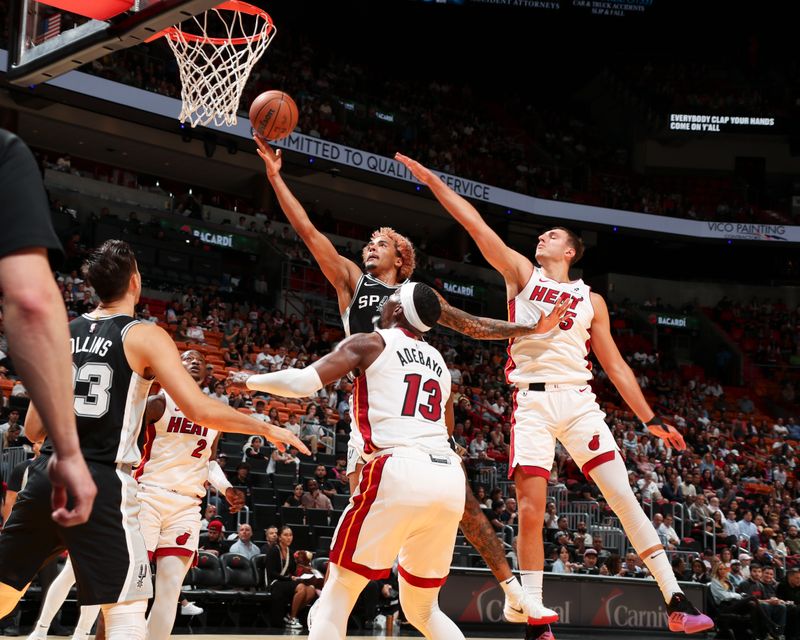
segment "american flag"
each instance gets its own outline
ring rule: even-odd
[[[62,16],[59,12],[46,18],[44,22],[44,32],[41,41],[44,41],[59,35],[61,28]]]

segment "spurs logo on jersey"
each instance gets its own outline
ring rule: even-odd
[[[368,274],[363,274],[356,285],[351,303],[342,315],[342,320],[346,335],[371,332],[374,328],[373,319],[380,314],[381,310],[386,301],[403,283],[395,285],[388,285]]]
[[[385,348],[375,361],[354,382],[352,408],[357,428],[364,440],[364,451],[367,455],[378,449],[405,446],[411,446],[431,451],[450,452],[444,410],[451,391],[451,378],[440,352],[430,345],[414,338],[403,329],[394,328],[387,330],[376,330],[384,340]]]
[[[548,315],[559,300],[566,298],[572,300],[560,325],[548,334],[541,336],[532,335],[511,340],[508,349],[509,357],[506,367],[506,376],[509,383],[527,384],[536,382],[547,383],[580,383],[592,379],[591,366],[587,359],[590,347],[590,328],[594,313],[590,297],[590,288],[581,280],[559,283],[544,276],[538,267],[533,270],[530,280],[514,299],[509,302],[509,318],[511,322],[535,324],[542,315]]]
[[[159,487],[190,497],[200,497],[204,496],[212,445],[218,432],[188,420],[165,391],[165,412],[156,423],[147,426],[142,458],[133,476],[142,484]]]

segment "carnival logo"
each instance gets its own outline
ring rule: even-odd
[[[615,588],[606,596],[601,599],[600,605],[592,620],[592,626],[603,627],[662,628],[666,626],[668,621],[667,613],[662,605],[654,609],[636,609],[621,603],[616,605],[615,601],[625,593],[620,588]]]

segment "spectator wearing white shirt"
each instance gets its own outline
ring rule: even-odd
[[[753,516],[751,511],[749,510],[744,512],[742,519],[738,522],[739,532],[741,536],[745,536],[751,539],[757,541],[754,548],[759,547],[758,536],[759,532],[757,526],[752,522]]]
[[[486,459],[486,452],[488,448],[488,443],[484,440],[483,431],[478,431],[469,446],[469,453],[471,458],[476,459]]]
[[[724,528],[726,536],[735,536],[737,541],[740,534],[740,530],[738,522],[735,519],[736,515],[734,510],[729,510],[726,518],[723,523]]]
[[[213,386],[213,390],[209,389],[209,397],[219,401],[226,405],[230,405],[229,399],[225,392],[224,384],[220,381],[216,381]]]
[[[255,404],[255,410],[251,417],[266,423],[272,423],[267,413],[266,407],[266,403],[262,400],[257,400]]]
[[[677,548],[680,544],[680,539],[678,536],[676,531],[673,526],[673,515],[669,514],[663,516],[662,520],[657,529],[659,534],[665,536],[670,548],[673,549]],[[655,524],[655,517],[654,522]]]
[[[192,341],[197,343],[204,344],[205,342],[205,337],[204,332],[196,316],[192,316],[189,326],[187,330],[186,334]]]
[[[452,361],[447,361],[447,368],[451,375],[451,379],[453,384],[460,385],[462,382],[462,374],[460,369],[456,367]]]

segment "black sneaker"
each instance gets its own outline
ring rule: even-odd
[[[674,632],[692,634],[708,630],[714,628],[714,623],[711,618],[697,610],[694,606],[683,593],[674,593],[667,607],[669,615],[669,629]]]

